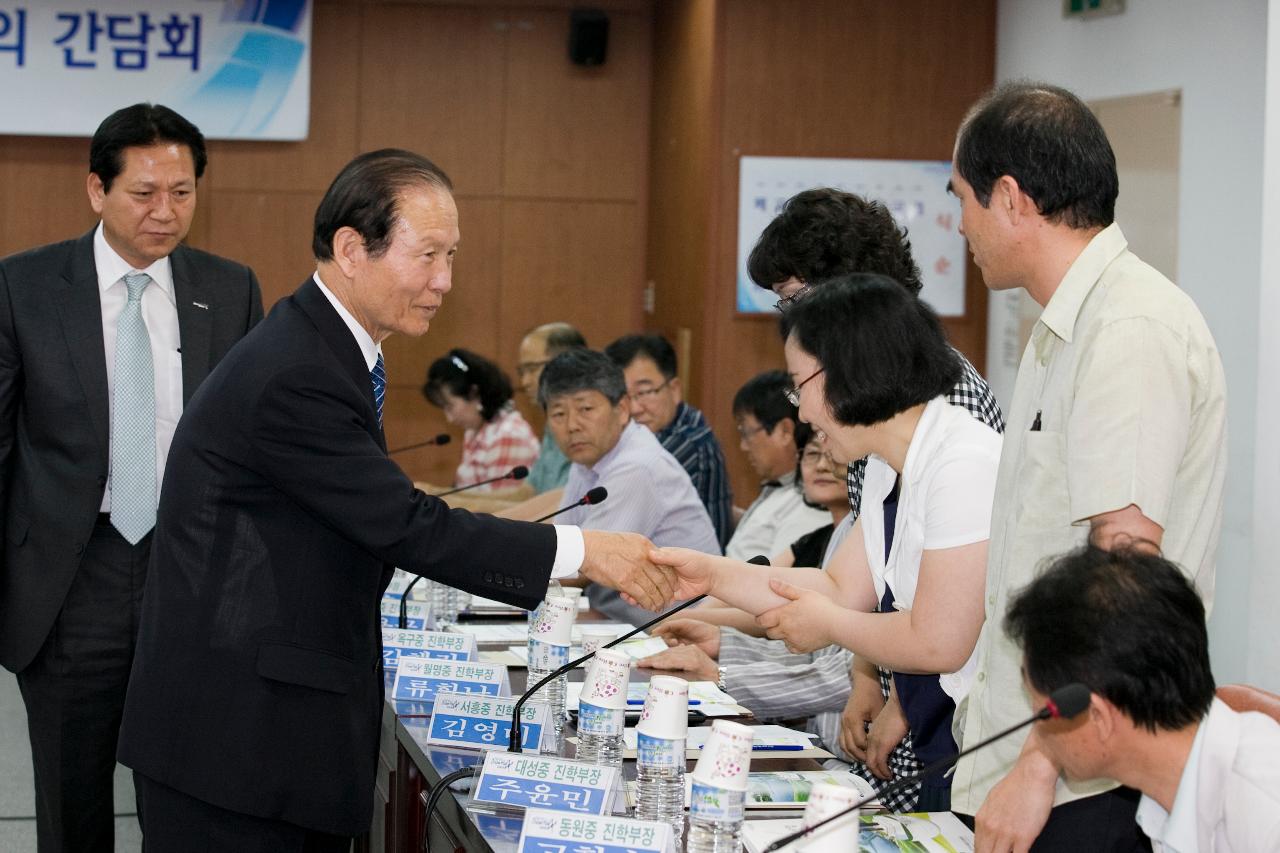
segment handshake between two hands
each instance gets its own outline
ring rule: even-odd
[[[631,603],[650,610],[661,611],[674,601],[688,598],[710,591],[710,572],[704,561],[696,558],[708,556],[684,549],[659,549],[645,536],[633,533],[584,530],[585,557],[581,572],[584,578],[617,590]]]

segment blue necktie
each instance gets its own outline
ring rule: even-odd
[[[383,425],[383,407],[386,385],[386,376],[383,355],[379,352],[374,368],[370,373],[380,429]]]
[[[111,469],[111,523],[130,544],[136,544],[154,528],[156,517],[156,440],[154,375],[150,339],[142,314],[141,296],[152,280],[146,273],[130,273],[124,276],[129,300],[118,318],[114,374],[112,427],[110,441]]]

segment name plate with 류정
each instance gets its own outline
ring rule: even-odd
[[[473,801],[516,807],[533,808],[597,815],[607,814],[615,800],[621,795],[620,777],[618,768],[593,765],[547,756],[533,756],[504,752],[492,751],[487,753],[481,775],[472,792]]]
[[[478,654],[473,636],[443,632],[435,632],[382,627],[383,667],[389,670],[397,668],[400,657],[424,657],[442,659],[470,661],[477,660]]]
[[[426,630],[432,619],[430,604],[426,602],[419,602],[410,600],[406,607],[406,613],[405,628],[415,630]],[[381,602],[381,625],[385,628],[399,628],[400,600],[383,598]]]
[[[671,825],[665,823],[617,817],[583,816],[539,809],[530,809],[526,811],[518,847],[519,853],[564,853],[581,850],[593,853],[662,853],[675,848]]]
[[[512,718],[516,700],[446,692],[438,692],[436,697],[426,742],[458,748],[506,749],[509,743]],[[540,748],[541,736],[546,724],[548,709],[547,704],[531,703],[523,707],[521,713],[521,747],[535,752]]]
[[[500,696],[510,696],[507,667],[479,662],[442,660],[430,658],[406,657],[400,659],[392,691],[393,700],[416,702],[434,702],[438,692]]]

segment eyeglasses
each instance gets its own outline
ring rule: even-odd
[[[739,424],[736,429],[742,441],[749,441],[755,435],[761,432],[765,432],[766,428],[762,425],[753,427],[745,427]]]
[[[825,367],[821,367],[808,377],[793,387],[784,391],[785,398],[794,406],[798,407],[800,404],[800,391],[803,386],[825,371]]]
[[[812,285],[804,284],[801,288],[794,293],[775,302],[775,307],[779,312],[783,312],[809,294],[813,289]]]
[[[517,373],[522,376],[534,373],[544,367],[549,363],[550,359],[540,361],[519,363],[516,367]]]
[[[670,383],[672,379],[667,379],[666,381],[654,387],[637,391],[628,395],[629,399],[633,402],[638,403],[643,403],[651,399]]]

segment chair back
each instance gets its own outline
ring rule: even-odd
[[[1256,711],[1263,713],[1280,722],[1280,696],[1252,686],[1240,684],[1220,686],[1216,692],[1217,697],[1236,712]]]

